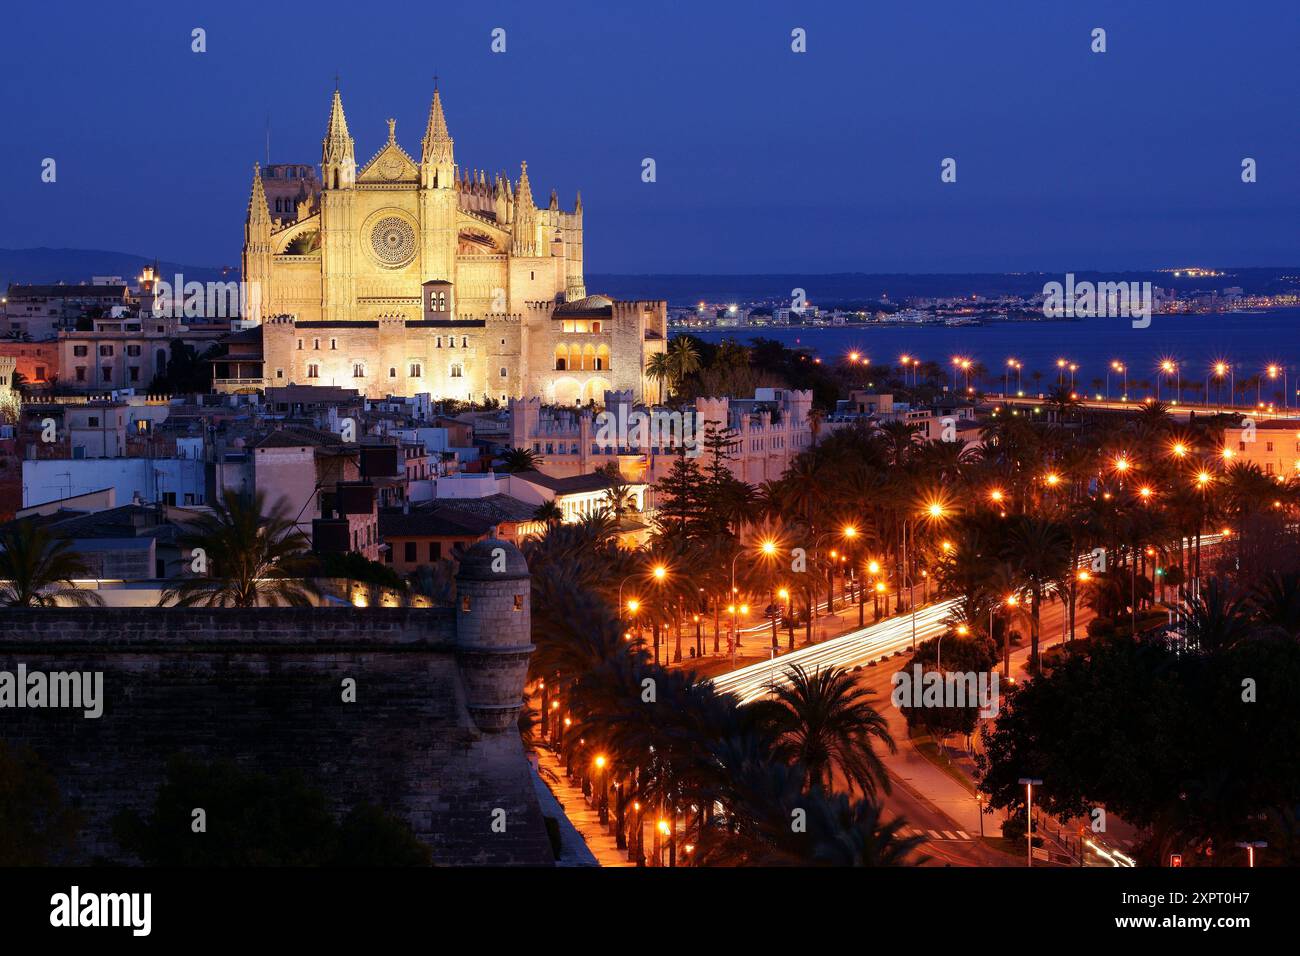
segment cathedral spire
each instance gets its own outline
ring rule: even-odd
[[[512,250],[514,255],[531,257],[539,255],[540,244],[537,212],[533,199],[527,173],[527,165],[525,161],[521,165],[521,174],[518,188],[515,194],[512,221]]]
[[[246,223],[251,225],[270,224],[269,208],[260,171],[260,165],[255,162],[253,168],[253,180],[246,218]]]
[[[322,144],[322,168],[325,188],[342,188],[353,185],[356,166],[353,140],[348,129],[340,94],[337,86],[333,94],[327,132]]]
[[[529,181],[527,173],[527,164],[524,160],[521,164],[521,174],[517,191],[516,192],[516,203],[522,205],[526,203],[531,209],[534,205]]]
[[[421,165],[422,169],[422,184],[426,187],[453,188],[455,179],[454,160],[454,142],[448,131],[439,91],[435,85],[425,134],[422,143]]]

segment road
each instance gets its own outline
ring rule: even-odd
[[[955,601],[946,601],[920,608],[914,615],[904,615],[874,624],[829,640],[711,678],[716,689],[738,695],[744,704],[768,695],[774,683],[782,681],[789,667],[795,664],[811,669],[833,666],[858,669],[858,678],[889,722],[889,732],[898,745],[896,754],[881,753],[893,790],[882,799],[890,818],[901,817],[905,822],[904,834],[922,836],[929,865],[985,866],[1018,865],[1020,857],[1009,857],[980,841],[981,817],[974,791],[921,755],[910,743],[902,714],[890,703],[891,677],[902,666],[904,654],[913,647],[913,622],[918,643],[943,632]],[[1067,625],[1066,607],[1058,602],[1041,609],[1040,652],[1062,641]],[[1027,641],[1013,651],[1013,672],[1023,672],[1029,649]],[[983,826],[990,836],[1001,832],[1001,818],[985,816]],[[1076,633],[1081,633],[1092,614],[1081,607],[1076,612]],[[1028,632],[1028,620],[1020,613],[1014,626],[1024,635]],[[845,781],[836,780],[836,789],[847,789]]]

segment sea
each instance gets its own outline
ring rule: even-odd
[[[1109,369],[1111,394],[1119,396],[1124,374],[1113,370],[1112,362],[1127,366],[1130,396],[1144,380],[1154,393],[1158,369],[1164,360],[1177,363],[1184,387],[1192,381],[1209,382],[1211,400],[1220,386],[1211,369],[1220,362],[1229,367],[1222,386],[1225,400],[1233,382],[1264,373],[1270,364],[1278,367],[1277,379],[1264,381],[1261,400],[1281,402],[1284,389],[1295,394],[1300,377],[1300,308],[1205,314],[1154,314],[1147,328],[1133,328],[1131,318],[1108,318],[1050,321],[995,321],[976,326],[861,324],[844,326],[737,328],[688,332],[706,341],[772,339],[790,347],[807,348],[826,361],[834,361],[854,351],[876,363],[897,367],[903,354],[952,369],[954,356],[981,363],[999,380],[1010,359],[1022,363],[1021,378],[1025,392],[1046,390],[1057,382],[1059,359],[1078,366],[1075,376],[1076,390],[1092,394],[1095,380],[1105,381]],[[1172,398],[1173,375],[1162,380],[1161,398]],[[1238,400],[1256,400],[1256,388]],[[1036,385],[1030,374],[1037,369],[1043,376]],[[1010,387],[1016,389],[1016,374],[1011,371]]]

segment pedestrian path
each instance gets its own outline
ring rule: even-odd
[[[563,764],[555,753],[546,748],[539,748],[536,752],[538,756],[539,776],[546,785],[567,820],[581,837],[597,865],[604,867],[626,867],[634,865],[627,859],[627,851],[618,849],[616,839],[600,821],[598,811],[588,803],[580,788],[566,777]]]
[[[937,841],[943,840],[954,841],[968,841],[976,838],[962,830],[946,830],[924,829],[905,825],[900,831],[903,836],[912,837],[923,837]]]

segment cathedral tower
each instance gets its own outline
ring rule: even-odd
[[[243,318],[258,323],[262,322],[263,304],[270,301],[271,262],[272,250],[271,239],[272,223],[259,165],[255,163],[253,169],[253,181],[246,217],[244,246],[241,265],[242,277],[247,289]]]
[[[347,320],[353,318],[355,273],[355,193],[356,164],[354,141],[349,132],[339,90],[335,87],[326,134],[322,144],[321,247],[322,265],[322,313],[327,320]]]
[[[435,281],[452,283],[450,290],[452,298],[448,308],[452,317],[456,315],[455,292],[455,269],[458,237],[457,222],[459,203],[455,177],[454,142],[447,127],[439,92],[435,85],[421,151],[419,205],[421,220],[421,269],[423,282]]]

